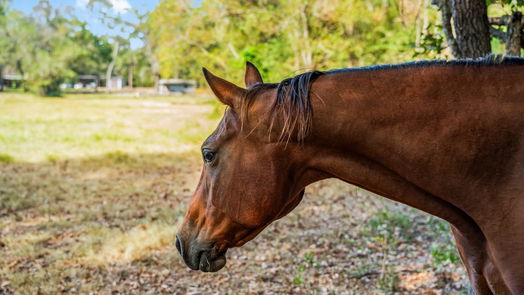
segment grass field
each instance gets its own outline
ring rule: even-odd
[[[201,163],[198,146],[216,125],[222,110],[209,96],[149,97],[131,97],[94,94],[67,96],[63,98],[40,98],[24,94],[0,93],[0,294],[159,294],[465,294],[465,275],[452,244],[448,227],[444,222],[337,181],[324,181],[308,188],[304,202],[289,216],[271,226],[259,237],[240,249],[232,249],[228,254],[229,262],[225,269],[213,275],[188,271],[173,247],[173,237],[198,179]]]

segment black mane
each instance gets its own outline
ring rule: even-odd
[[[302,142],[307,136],[311,128],[313,112],[310,97],[310,90],[312,82],[320,76],[325,75],[347,72],[388,70],[425,67],[448,66],[477,67],[499,65],[524,65],[524,58],[514,57],[508,57],[500,55],[490,55],[485,57],[476,59],[438,60],[425,60],[408,62],[397,64],[389,64],[368,66],[364,67],[336,69],[325,71],[312,71],[300,74],[294,77],[285,79],[279,83],[267,84],[258,84],[249,89],[244,97],[241,101],[241,115],[242,121],[247,120],[247,115],[249,107],[260,93],[269,89],[277,89],[277,94],[273,102],[271,113],[271,129],[276,119],[282,124],[282,129],[278,141],[288,141],[292,139]]]
[[[401,69],[422,67],[445,66],[455,66],[474,67],[500,65],[524,65],[524,58],[499,55],[493,55],[493,54],[485,57],[474,59],[469,58],[467,59],[443,60],[427,60],[413,61],[396,64],[375,65],[355,68],[346,68],[329,70],[324,72],[325,74],[356,71],[370,71],[390,69]]]

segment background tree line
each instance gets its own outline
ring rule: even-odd
[[[426,10],[421,0],[413,1],[372,0],[366,1],[344,0],[302,0],[202,1],[199,6],[192,6],[191,1],[179,0],[163,0],[151,15],[149,22],[151,29],[151,38],[162,77],[174,76],[200,78],[200,68],[203,63],[212,70],[235,73],[244,66],[245,60],[255,62],[269,79],[274,81],[293,74],[307,70],[366,65],[394,61],[411,59],[414,51],[417,29],[421,32],[425,16],[427,23],[436,20],[436,13]]]
[[[10,0],[0,0],[0,70],[8,70],[23,76],[22,87],[26,90],[31,91],[44,95],[60,95],[60,83],[74,83],[79,75],[94,75],[104,78],[109,74],[123,76],[133,85],[150,86],[153,82],[149,61],[146,56],[144,48],[132,49],[128,39],[117,36],[97,36],[87,29],[87,24],[75,18],[70,12],[54,8],[50,4],[49,0],[40,0],[37,6],[33,7],[33,13],[28,15],[18,11],[9,9]],[[115,57],[115,48],[119,49]]]
[[[522,28],[522,0],[432,0],[272,0],[214,1],[204,0],[196,7],[188,0],[162,0],[149,18],[150,38],[156,59],[159,64],[159,74],[163,77],[184,77],[201,79],[200,67],[204,65],[224,75],[238,72],[244,65],[245,60],[253,61],[271,81],[276,81],[298,72],[315,69],[326,69],[405,61],[417,58],[481,57],[490,53],[504,53],[507,46],[510,55],[520,55]]]
[[[151,86],[160,78],[181,78],[196,79],[203,85],[201,67],[205,66],[225,76],[239,71],[247,60],[254,62],[270,81],[276,81],[303,71],[399,62],[415,59],[481,57],[491,52],[520,55],[524,41],[522,11],[524,0],[262,0],[220,1],[162,0],[152,14],[133,10],[138,18],[138,23],[128,23],[100,8],[111,6],[108,0],[89,0],[88,8],[99,13],[101,19],[111,27],[125,27],[132,32],[126,35],[97,36],[87,29],[87,24],[75,18],[71,12],[52,8],[48,0],[41,0],[31,15],[9,9],[9,0],[0,0],[0,69],[7,68],[25,77],[24,89],[47,95],[59,95],[61,83],[75,81],[79,75],[95,75],[107,79],[114,75],[124,76],[131,86]],[[144,45],[139,48],[131,48],[129,37],[140,38]]]

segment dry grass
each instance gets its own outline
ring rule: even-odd
[[[101,266],[109,264],[115,264],[128,263],[146,258],[151,255],[156,251],[164,250],[172,245],[177,226],[168,224],[154,224],[144,224],[137,226],[126,232],[114,231],[109,231],[107,239],[99,249],[94,248],[90,248],[82,259],[81,263],[87,266]]]
[[[308,188],[305,200],[292,214],[268,228],[261,236],[240,249],[230,250],[227,268],[215,274],[205,274],[188,270],[172,246],[174,234],[197,182],[200,168],[199,144],[217,123],[220,110],[208,97],[139,98],[97,95],[81,95],[55,99],[44,99],[26,95],[0,93],[0,294],[149,294],[392,294],[460,294],[464,289],[464,272],[450,245],[451,241],[446,224],[415,211],[371,195],[366,192],[333,180],[318,183]]]

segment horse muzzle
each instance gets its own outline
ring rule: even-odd
[[[219,251],[213,243],[199,242],[196,240],[188,240],[184,241],[178,233],[176,236],[176,247],[187,266],[193,270],[199,270],[203,272],[215,272],[223,268],[226,263],[225,251]]]

